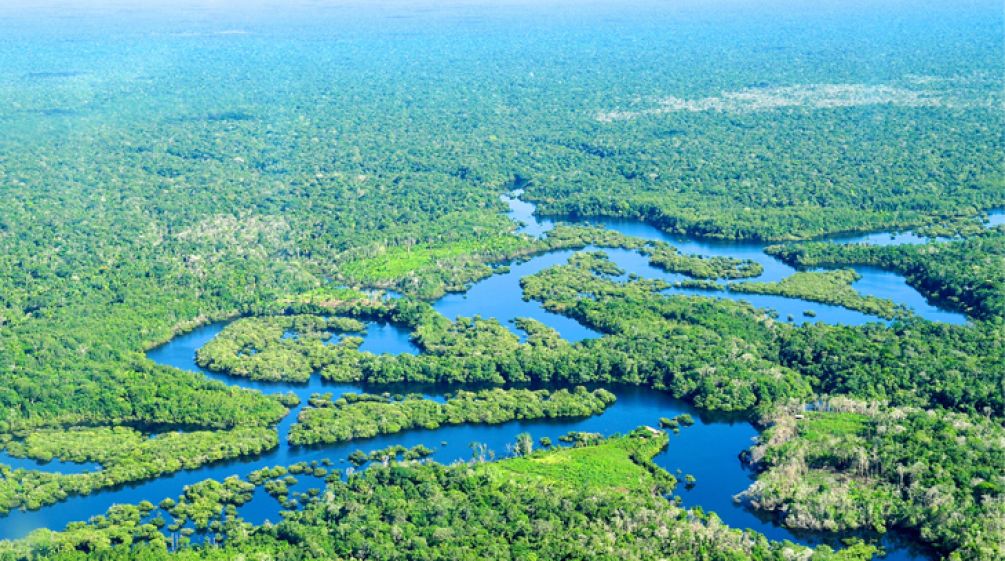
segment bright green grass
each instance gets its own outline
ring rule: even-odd
[[[844,412],[829,412],[827,413],[809,413],[799,425],[799,436],[810,441],[822,441],[836,437],[862,434],[870,418],[863,414]]]
[[[315,303],[332,302],[344,302],[363,301],[369,299],[368,295],[358,290],[335,286],[328,285],[324,285],[309,291],[294,295],[288,296],[280,301],[285,304],[296,302],[311,302]]]
[[[633,455],[647,462],[665,446],[668,438],[664,435],[655,435],[647,438],[637,437],[611,438],[597,445],[575,448],[564,448],[553,451],[536,453],[528,457],[513,458],[490,464],[484,464],[480,467],[494,477],[512,479],[538,478],[551,483],[589,489],[614,489],[624,492],[649,492],[660,483],[648,469],[633,459]]]
[[[483,238],[461,241],[440,245],[421,245],[408,248],[398,246],[386,249],[382,254],[345,263],[338,269],[344,277],[363,282],[394,281],[430,268],[439,266],[443,261],[452,261],[459,258],[500,257],[516,253],[528,245],[528,240],[508,234]]]

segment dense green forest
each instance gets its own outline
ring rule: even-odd
[[[418,355],[379,355],[358,352],[359,339],[347,338],[334,345],[322,345],[317,337],[280,338],[277,330],[254,354],[215,356],[210,364],[233,366],[220,371],[242,375],[245,363],[258,364],[258,356],[269,355],[279,367],[309,363],[332,381],[380,384],[403,382],[488,384],[611,383],[641,384],[669,391],[677,397],[688,398],[708,409],[734,411],[764,406],[782,398],[811,396],[810,384],[795,372],[769,359],[778,350],[773,328],[765,324],[764,313],[744,304],[705,298],[668,298],[658,293],[661,283],[643,280],[623,283],[595,274],[597,267],[609,271],[615,266],[600,254],[578,253],[568,265],[554,267],[524,279],[526,296],[544,301],[544,307],[572,315],[607,336],[571,345],[537,320],[523,319],[519,326],[529,334],[525,343],[495,320],[463,317],[451,322],[425,304],[405,299],[379,301],[365,300],[345,301],[319,310],[355,317],[386,319],[414,329],[414,341],[425,352]],[[233,324],[221,333],[212,350],[234,354],[244,347],[247,328],[258,319]],[[302,312],[314,304],[296,307]]]
[[[251,484],[234,478],[221,483],[209,481],[190,487],[179,500],[162,503],[175,522],[192,519],[195,528],[211,528],[213,540],[205,546],[171,552],[173,544],[145,517],[155,505],[120,506],[99,519],[61,532],[37,534],[27,541],[0,543],[0,559],[12,561],[30,559],[72,560],[99,554],[102,559],[233,559],[252,555],[281,559],[350,559],[363,557],[389,559],[550,559],[725,560],[729,559],[786,560],[801,546],[768,542],[762,536],[724,527],[715,516],[690,515],[659,494],[674,485],[672,477],[651,467],[650,458],[667,444],[666,437],[643,432],[582,447],[529,453],[495,463],[472,463],[449,467],[408,462],[373,467],[344,480],[328,477],[324,500],[290,512],[276,525],[253,527],[234,515],[233,507],[248,502]],[[852,561],[868,559],[875,548],[858,544],[835,553],[824,545],[811,553],[811,561]],[[285,469],[255,476],[260,485],[281,476]]]
[[[0,513],[40,507],[128,484],[250,456],[282,446],[277,428],[298,398],[245,389],[151,362],[144,352],[209,322],[235,319],[197,354],[198,364],[217,373],[264,382],[446,383],[461,401],[485,394],[482,413],[495,420],[602,412],[610,395],[571,387],[630,383],[668,393],[706,411],[727,411],[771,425],[749,456],[762,471],[748,498],[794,527],[908,529],[952,559],[996,559],[1002,551],[1002,425],[1005,407],[1005,231],[982,226],[989,210],[1005,206],[1005,176],[999,5],[926,1],[918,8],[825,5],[812,14],[770,6],[713,11],[688,5],[459,7],[456,14],[405,6],[339,11],[293,5],[276,18],[266,8],[140,13],[0,5],[0,398],[0,446],[10,457],[96,462],[101,470],[73,474],[0,465]],[[664,498],[673,483],[647,461],[666,441],[643,433],[590,446],[533,452],[503,461],[452,466],[416,463],[424,449],[384,451],[402,462],[379,462],[349,476],[312,466],[327,487],[273,524],[255,526],[236,517],[257,483],[232,479],[195,484],[168,505],[117,505],[105,516],[0,545],[0,559],[394,558],[429,559],[805,559],[801,546],[775,543]],[[515,333],[492,317],[442,317],[429,302],[540,253],[585,249],[521,281],[525,298],[600,334],[573,344],[534,318],[518,319]],[[667,282],[627,277],[598,248],[631,250],[658,269],[687,276],[681,286],[731,285],[735,290],[794,296],[875,313],[893,321],[860,326],[790,325],[751,305],[707,296],[670,295]],[[767,251],[796,266],[843,269],[799,272],[776,283],[747,284],[763,267],[750,259],[706,256],[585,224],[599,217],[639,220],[672,234],[781,243]],[[853,290],[850,268],[859,264],[897,271],[924,295],[968,314],[965,325],[936,324]],[[336,403],[315,398],[292,434],[300,443],[342,440],[346,422],[363,431],[374,407],[399,410],[417,399]],[[375,319],[408,329],[420,355],[362,353],[360,333]],[[500,197],[519,185],[541,214],[567,220],[541,237],[520,233]],[[833,234],[904,229],[952,239],[916,245],[852,245],[811,240]],[[452,416],[450,400],[428,416],[409,415],[391,428],[477,420],[469,409]],[[873,546],[853,544],[837,553],[818,547],[811,560],[868,559]],[[280,497],[287,473],[254,478]],[[194,526],[220,538],[199,545],[184,535]],[[353,407],[364,411],[352,421],[328,417]],[[796,412],[823,397],[829,408]],[[462,385],[495,386],[468,395]]]
[[[809,412],[780,410],[770,420],[771,425],[751,452],[751,459],[765,471],[743,496],[759,508],[784,512],[784,523],[794,527],[842,530],[870,527],[881,530],[898,526],[917,528],[925,539],[957,553],[962,559],[995,559],[1005,554],[1001,533],[1005,504],[1002,493],[1005,488],[1001,468],[1005,463],[1004,431],[1000,423],[981,416],[912,408],[889,408],[879,404],[833,397]]]
[[[685,254],[666,242],[644,240],[627,236],[612,230],[571,225],[560,223],[542,238],[533,240],[525,236],[503,236],[482,242],[471,243],[465,242],[440,245],[421,245],[389,250],[354,261],[343,263],[338,269],[338,279],[349,284],[392,289],[424,299],[438,298],[447,292],[461,292],[473,282],[499,271],[491,265],[560,249],[580,249],[590,246],[636,250],[648,257],[652,265],[665,271],[684,274],[697,279],[742,278],[758,276],[764,268],[754,261],[728,257]]]
[[[937,54],[918,42],[919,35],[891,36],[874,48],[900,55],[921,49],[967,77],[964,86],[900,83],[901,90],[922,88],[957,104],[855,105],[816,110],[794,107],[752,112],[678,111],[602,123],[596,113],[615,110],[640,90],[658,91],[662,78],[642,71],[635,81],[611,80],[612,75],[570,73],[567,63],[538,65],[534,80],[498,80],[525,71],[521,57],[502,56],[502,43],[475,41],[456,69],[432,83],[407,73],[392,80],[413,84],[417,112],[442,117],[399,132],[390,148],[382,131],[402,121],[405,101],[392,95],[365,95],[386,88],[391,77],[368,73],[369,68],[401,64],[397,53],[369,48],[364,35],[344,47],[351,66],[327,65],[344,86],[334,91],[313,82],[297,63],[282,68],[298,87],[280,92],[290,102],[255,101],[253,94],[269,92],[267,84],[256,83],[240,98],[206,80],[228,59],[232,45],[216,44],[211,56],[90,104],[67,137],[67,117],[14,113],[0,151],[4,162],[0,247],[0,293],[4,427],[61,426],[77,423],[132,423],[232,425],[247,417],[273,418],[279,410],[255,395],[215,386],[192,376],[149,366],[136,352],[199,321],[253,308],[277,296],[318,286],[332,270],[403,247],[492,244],[512,228],[497,197],[516,172],[530,179],[527,193],[548,211],[641,216],[667,228],[728,236],[803,237],[820,233],[925,224],[978,216],[981,210],[1005,203],[993,80],[978,72],[994,52],[977,41]],[[39,109],[80,104],[72,84],[55,80],[23,83],[16,105]],[[662,36],[645,26],[652,43],[641,57],[619,47],[604,64],[619,70],[660,68]],[[735,74],[716,73],[713,84],[692,86],[694,97],[706,97],[752,75],[748,61],[735,58],[741,49],[714,58]],[[821,82],[837,69],[821,54],[813,64],[788,65],[775,82]],[[433,112],[475,83],[478,101],[502,95],[512,106],[496,113],[485,103],[470,103],[466,114]],[[685,39],[703,33],[688,26],[665,70],[706,67],[706,56]],[[413,39],[412,59],[433,63],[447,46],[434,38]],[[196,83],[203,86],[187,111],[162,101]],[[143,52],[123,53],[109,47],[109,65],[125,68]],[[269,64],[276,55],[256,49],[244,65]],[[785,151],[749,152],[748,146],[784,141]],[[578,85],[561,94],[546,85],[559,76]],[[59,56],[44,49],[33,64],[61,65]],[[99,65],[113,88],[131,79]],[[317,102],[309,120],[296,111],[297,100]],[[739,44],[758,36],[757,26],[735,35]],[[545,47],[553,38],[543,32],[527,48]],[[838,46],[826,33],[819,38],[825,52]],[[127,109],[118,101],[137,95],[145,100]],[[946,22],[923,36],[953,33]],[[871,62],[860,72],[880,72],[882,63]],[[321,144],[334,131],[346,141]],[[337,110],[353,99],[351,115]],[[835,127],[850,137],[833,141]],[[847,125],[864,120],[874,123],[868,128]],[[828,181],[813,179],[825,168]]]

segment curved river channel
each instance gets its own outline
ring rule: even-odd
[[[609,434],[628,432],[640,425],[656,425],[658,419],[689,412],[697,423],[670,437],[670,446],[653,460],[671,473],[695,475],[697,483],[690,489],[681,484],[677,491],[684,505],[716,512],[728,526],[757,530],[772,539],[785,539],[808,545],[824,543],[841,546],[840,535],[792,531],[735,503],[732,497],[750,485],[754,476],[737,458],[759,433],[749,421],[737,416],[709,415],[665,394],[644,388],[608,386],[617,396],[617,402],[600,415],[579,419],[516,421],[498,425],[464,425],[412,431],[317,448],[292,447],[285,440],[300,408],[295,409],[278,424],[280,443],[276,449],[260,455],[212,465],[70,499],[36,511],[16,511],[0,519],[0,538],[16,539],[37,528],[61,529],[68,523],[104,513],[111,505],[180,496],[184,486],[210,478],[221,479],[233,475],[245,476],[263,467],[329,459],[335,467],[346,468],[345,458],[354,450],[372,451],[393,445],[414,446],[422,443],[435,451],[431,458],[442,463],[471,459],[471,442],[485,443],[500,456],[522,431],[558,442],[558,437],[572,430]],[[571,319],[544,311],[538,303],[524,301],[518,279],[565,261],[575,252],[562,250],[544,254],[510,266],[477,283],[463,294],[449,294],[435,303],[435,308],[447,317],[470,316],[494,317],[512,329],[513,318],[530,316],[550,326],[572,342],[599,335]],[[331,384],[315,376],[306,384],[258,382],[212,373],[195,365],[194,353],[224,328],[223,322],[198,328],[148,352],[148,357],[158,364],[194,371],[224,383],[270,393],[294,391],[305,405],[312,393],[331,392],[336,397],[347,392],[421,391],[435,400],[454,387],[367,387],[357,384]],[[641,238],[667,241],[686,253],[729,256],[752,259],[764,265],[764,273],[756,280],[779,280],[795,270],[763,253],[762,244],[716,242],[671,236],[640,222],[596,219],[590,223]],[[821,321],[831,323],[854,324],[884,320],[842,308],[782,297],[670,289],[669,293],[690,293],[745,300],[757,306],[776,309],[781,319],[791,315],[793,321]],[[862,277],[854,286],[862,293],[888,298],[935,322],[966,323],[963,315],[934,306],[893,272],[859,267]],[[374,322],[369,325],[361,349],[372,353],[418,353],[404,329]],[[647,258],[629,250],[604,250],[625,272],[672,282],[684,278],[649,266]],[[252,500],[238,510],[243,518],[255,524],[280,519],[280,504],[258,487]],[[533,205],[520,200],[517,195],[506,199],[512,218],[522,223],[521,232],[539,236],[553,225],[550,220],[535,218]],[[880,539],[891,560],[929,560],[936,556],[894,532]],[[94,464],[75,464],[56,461],[44,464],[0,454],[0,463],[30,469],[77,473],[101,468]],[[909,234],[872,234],[834,240],[873,243],[918,243],[925,240]],[[299,475],[294,493],[323,486],[319,480]],[[1001,212],[995,212],[991,224],[1000,222]],[[802,315],[808,309],[817,313],[813,318]]]

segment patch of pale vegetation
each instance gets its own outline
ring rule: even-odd
[[[1005,436],[1000,423],[984,415],[914,407],[892,407],[877,401],[860,401],[842,396],[819,401],[809,410],[794,402],[777,407],[757,445],[748,451],[746,458],[760,469],[756,483],[735,498],[757,509],[776,513],[787,527],[832,531],[867,529],[883,532],[895,526],[917,531],[925,542],[952,554],[947,559],[1002,560],[1001,516],[1005,509],[1005,476],[991,466],[1001,466],[1005,457]]]
[[[219,214],[207,218],[177,233],[177,239],[191,241],[230,242],[248,242],[259,239],[263,235],[269,238],[273,238],[289,230],[289,225],[282,217],[264,216],[255,216],[239,217],[227,214]]]
[[[287,221],[283,217],[267,216],[247,216],[241,217],[225,214],[219,214],[207,218],[185,229],[179,231],[174,237],[179,241],[191,244],[197,251],[190,259],[208,258],[223,252],[233,255],[264,257],[288,245],[291,229]]]
[[[796,107],[820,109],[889,104],[893,105],[915,107],[944,105],[944,101],[933,92],[886,85],[848,84],[806,84],[802,85],[768,88],[753,88],[730,92],[725,92],[720,95],[690,100],[671,96],[656,100],[656,107],[634,111],[613,111],[599,113],[595,118],[601,122],[609,122],[632,119],[643,116],[682,112],[695,112],[746,113]]]

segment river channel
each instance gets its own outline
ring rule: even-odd
[[[692,474],[698,482],[690,489],[681,484],[676,492],[685,506],[714,511],[730,527],[754,529],[770,538],[812,545],[827,543],[840,548],[841,535],[795,532],[736,503],[732,497],[751,484],[754,475],[739,461],[739,453],[751,445],[758,432],[750,422],[739,416],[710,415],[663,393],[643,388],[614,386],[617,402],[600,415],[579,419],[516,421],[498,425],[463,425],[411,431],[317,448],[290,446],[285,440],[302,404],[278,423],[280,446],[264,454],[216,464],[66,500],[37,511],[16,511],[0,519],[0,539],[18,538],[37,528],[61,529],[68,523],[104,513],[113,504],[176,498],[186,486],[209,478],[220,479],[233,475],[245,476],[259,468],[308,461],[330,461],[337,468],[347,468],[346,457],[355,450],[371,451],[394,445],[410,447],[422,444],[434,450],[431,458],[443,464],[471,459],[471,442],[484,443],[500,457],[521,431],[558,441],[558,437],[570,431],[598,432],[605,435],[628,432],[640,425],[656,425],[659,418],[689,412],[697,423],[671,436],[669,447],[653,460],[674,475]],[[563,249],[500,268],[499,273],[474,284],[463,294],[449,294],[433,304],[447,318],[478,315],[495,318],[512,329],[515,317],[532,317],[552,327],[571,342],[600,335],[569,318],[544,311],[537,302],[524,301],[518,279],[564,262],[575,252]],[[327,383],[315,375],[305,384],[257,382],[209,372],[195,364],[195,352],[225,327],[223,322],[194,329],[147,353],[149,360],[162,365],[197,372],[224,383],[267,393],[295,392],[304,404],[312,393],[331,392],[335,397],[347,392],[419,391],[436,400],[453,387],[396,388]],[[756,280],[775,281],[792,274],[796,270],[763,253],[763,244],[715,242],[669,235],[651,226],[633,221],[604,219],[589,221],[592,225],[610,228],[632,236],[671,243],[685,253],[728,256],[756,260],[765,270]],[[854,325],[885,320],[839,307],[776,296],[670,289],[669,294],[686,293],[748,301],[756,306],[776,310],[780,320],[796,322],[813,321]],[[856,268],[862,278],[853,285],[859,292],[890,299],[928,320],[959,324],[968,321],[965,316],[930,303],[895,273],[871,268]],[[408,332],[395,325],[369,323],[361,351],[395,354],[419,352]],[[627,273],[674,282],[685,278],[651,267],[646,258],[632,251],[606,249],[606,253]],[[520,231],[537,237],[553,226],[553,220],[536,218],[531,204],[521,200],[518,192],[507,198],[511,217],[522,224]],[[932,553],[893,532],[881,538],[888,559],[902,561],[935,559]],[[251,522],[278,521],[282,507],[259,487],[253,500],[239,509],[241,516]],[[0,454],[0,462],[14,467],[71,473],[100,469],[97,464],[76,464],[54,461],[44,464]],[[920,243],[924,239],[908,234],[883,233],[841,238],[835,241],[869,243]],[[321,486],[323,482],[300,475],[294,492]],[[1003,213],[995,212],[990,224],[1000,224]],[[813,309],[814,318],[803,314]]]

